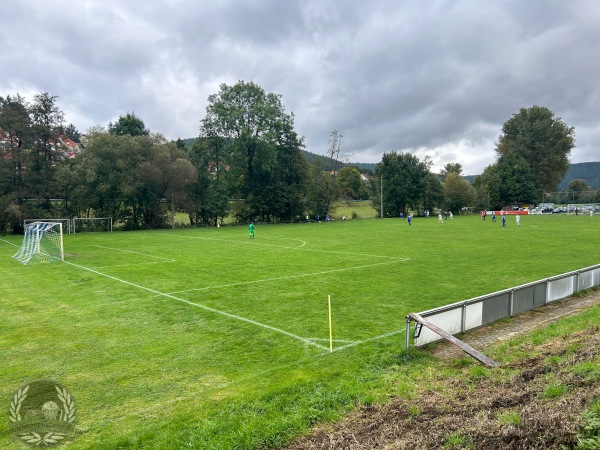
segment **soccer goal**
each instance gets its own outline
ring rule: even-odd
[[[112,217],[105,217],[103,218],[73,218],[73,233],[86,231],[90,232],[99,231],[107,231],[112,232]]]
[[[63,231],[62,224],[58,222],[35,222],[26,224],[25,233],[22,244],[17,252],[13,257],[25,265],[34,257],[45,262],[51,262],[55,260],[59,260],[64,261],[63,238]]]
[[[566,208],[567,214],[574,215],[583,215],[587,216],[592,210],[592,214],[598,209],[597,205],[591,204],[568,204]]]

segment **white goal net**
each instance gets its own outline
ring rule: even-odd
[[[34,257],[41,261],[50,262],[57,260],[64,261],[63,238],[62,224],[57,222],[34,222],[26,225],[23,241],[18,251],[13,257],[25,265]]]

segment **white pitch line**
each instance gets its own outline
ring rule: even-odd
[[[235,244],[248,245],[252,245],[256,246],[260,245],[284,249],[308,251],[324,253],[340,254],[345,255],[357,256],[375,258],[382,258],[393,259],[397,257],[393,256],[387,256],[359,253],[330,250],[317,249],[305,248],[304,246],[292,247],[284,246],[262,242],[258,242],[255,240],[250,240],[246,241],[218,238],[212,238],[196,236],[182,236],[165,233],[159,233],[159,234],[172,237],[197,239],[204,240],[210,240],[235,243]]]
[[[388,333],[358,341],[355,341],[342,347],[334,348],[333,351],[339,351],[358,345],[368,342],[377,340],[402,333],[406,331],[406,329],[401,329],[399,330],[393,331]]]
[[[293,275],[282,277],[276,277],[249,281],[218,285],[203,287],[171,292],[168,294],[177,294],[195,291],[204,291],[214,289],[218,289],[244,285],[276,281],[286,280],[290,279],[322,275],[346,271],[366,268],[397,263],[398,262],[404,262],[408,260],[408,258],[398,259],[398,260],[351,267],[311,273]]]
[[[172,262],[176,262],[176,260],[172,259],[165,258],[147,254],[135,251],[121,249],[104,246],[99,245],[95,245],[95,247],[114,250],[122,252],[124,252],[136,254],[148,257],[153,258],[164,260]]]
[[[19,246],[15,244],[10,242],[3,239],[0,239],[0,241],[4,242],[10,245],[15,247],[19,247]]]
[[[330,339],[328,338],[306,338],[313,341],[323,341],[330,342]],[[334,339],[331,341],[336,342],[354,343],[358,341],[350,340],[346,340]]]
[[[65,263],[96,274],[119,282],[157,295],[162,296],[206,310],[230,318],[247,323],[276,332],[301,341],[305,343],[326,351],[330,351],[326,347],[294,334],[278,328],[268,325],[246,318],[232,314],[203,305],[196,303],[165,293],[124,280],[112,276],[83,266],[66,261],[64,261]]]

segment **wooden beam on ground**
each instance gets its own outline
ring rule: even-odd
[[[500,365],[464,342],[460,340],[416,313],[410,313],[409,317],[413,320],[421,324],[434,332],[461,349],[468,354],[481,362],[487,366],[492,367],[496,367]]]

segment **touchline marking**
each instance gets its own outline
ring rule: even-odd
[[[338,351],[342,350],[358,345],[368,342],[381,339],[402,333],[406,331],[405,329],[402,329],[384,334],[363,340],[359,341],[355,341],[342,347],[334,348],[333,351]]]
[[[278,277],[255,280],[218,285],[203,287],[171,292],[168,294],[177,294],[195,291],[201,291],[246,285],[260,283],[285,280],[306,277],[322,275],[346,271],[366,268],[397,263],[398,262],[404,262],[409,260],[408,258],[398,259],[398,260],[351,267],[318,272]]]
[[[126,252],[140,255],[148,257],[153,258],[164,260],[172,262],[176,262],[176,260],[172,259],[165,258],[147,254],[135,251],[127,250],[98,245],[95,245],[95,247],[114,250],[122,252]]]
[[[337,254],[366,257],[375,258],[382,258],[393,259],[397,257],[393,256],[385,256],[361,253],[345,252],[341,251],[317,249],[305,248],[304,246],[294,247],[283,246],[261,242],[258,242],[254,240],[247,240],[241,241],[229,239],[217,238],[212,238],[196,236],[182,236],[165,233],[157,233],[163,235],[173,237],[192,239],[209,240],[228,242],[244,245],[252,245],[256,246],[260,245],[284,249],[308,251],[316,252]]]
[[[150,288],[139,285],[86,267],[66,261],[64,261],[65,263],[110,279],[157,295],[162,296],[206,310],[230,318],[283,334],[289,337],[296,339],[325,351],[330,351],[327,347],[316,343],[302,337],[278,328],[268,325],[246,318],[232,314],[203,305],[180,298],[167,293],[163,293]]]

